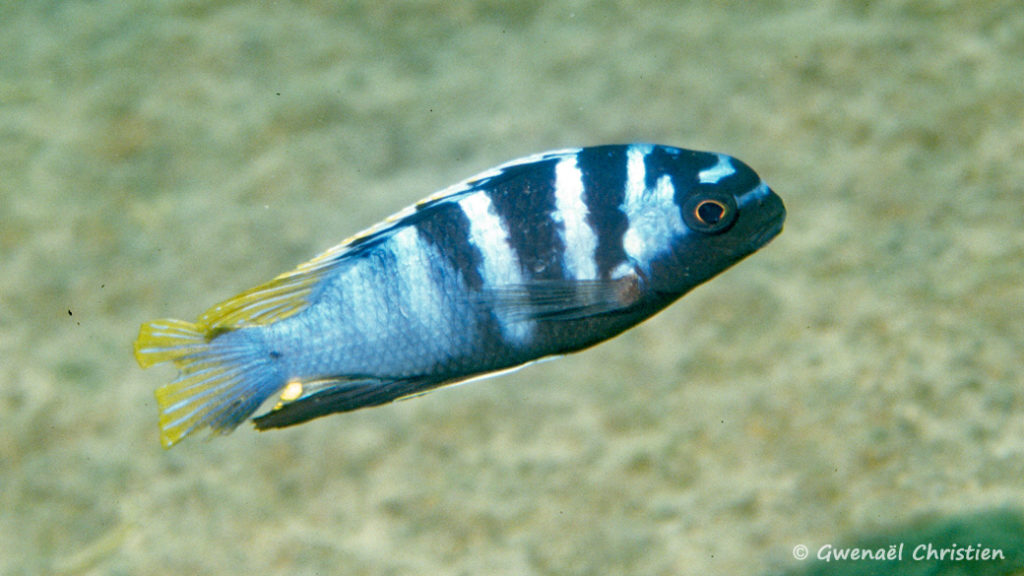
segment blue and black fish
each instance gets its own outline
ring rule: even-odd
[[[578,351],[608,339],[637,324],[769,242],[781,231],[786,214],[782,201],[749,167],[731,156],[646,144],[632,144],[561,150],[534,155],[496,167],[427,198],[288,272],[209,309],[195,321],[157,320],[142,325],[134,353],[141,367],[172,361],[180,371],[176,380],[157,389],[162,444],[168,448],[192,432],[205,427],[226,435],[276,394],[276,406],[254,420],[257,430],[285,427],[330,414],[379,405],[443,386],[511,369],[541,358]]]

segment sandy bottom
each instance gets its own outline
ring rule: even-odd
[[[826,574],[840,569],[816,558],[823,546],[863,545],[875,549],[919,542],[1004,549],[1006,562],[848,562],[851,572],[1006,574],[1024,567],[1024,323],[1024,14],[1018,2],[817,2],[627,3],[471,2],[259,3],[26,2],[0,8],[0,569],[4,575],[384,574]],[[258,434],[245,426],[229,437],[159,448],[153,390],[174,376],[171,368],[139,370],[130,347],[141,322],[163,316],[193,318],[210,305],[278,274],[436,189],[511,158],[563,146],[646,141],[732,153],[756,168],[788,204],[787,229],[774,243],[641,327],[588,352],[503,377],[282,431]]]

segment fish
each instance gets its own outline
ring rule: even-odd
[[[494,167],[417,202],[285,273],[212,307],[192,322],[165,318],[142,324],[133,351],[141,368],[170,362],[179,370],[176,379],[156,389],[161,445],[168,449],[193,432],[208,428],[212,435],[228,434],[266,404],[273,405],[252,420],[257,431],[287,427],[327,415],[387,404],[449,385],[497,375],[543,359],[580,351],[609,339],[653,316],[683,295],[767,244],[782,231],[786,210],[780,197],[748,166],[730,155],[643,143],[551,150]]]

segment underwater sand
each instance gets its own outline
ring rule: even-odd
[[[815,560],[795,561],[791,552],[901,527],[920,518],[958,518],[989,510],[1015,511],[1024,501],[1024,17],[1019,2],[701,2],[476,2],[253,2],[10,2],[0,11],[0,575],[384,574],[708,574],[753,575],[816,568]],[[642,326],[596,349],[520,372],[282,431],[256,433],[246,424],[224,439],[190,438],[169,452],[159,447],[154,389],[174,377],[173,368],[138,369],[130,349],[141,322],[162,316],[194,318],[207,307],[286,270],[429,193],[506,160],[551,148],[645,140],[732,153],[754,167],[786,201],[787,230],[773,243]]]

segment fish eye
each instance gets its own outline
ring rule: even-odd
[[[716,194],[695,196],[687,200],[682,209],[682,214],[685,224],[692,230],[707,234],[716,234],[721,233],[729,229],[735,221],[738,211],[735,202],[732,197],[727,195]]]
[[[713,226],[720,222],[725,215],[727,208],[720,202],[713,200],[704,200],[697,205],[694,211],[695,217],[709,226]]]

